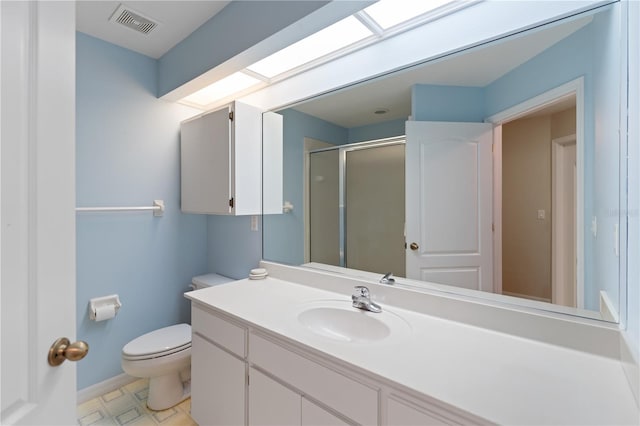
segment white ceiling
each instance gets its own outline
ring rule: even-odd
[[[509,38],[509,40],[474,49],[431,62],[340,91],[317,98],[294,107],[297,110],[346,128],[351,128],[411,116],[411,85],[422,84],[484,87],[535,56],[554,44],[591,22],[591,16],[568,23]],[[377,115],[373,112],[381,107],[390,111],[383,115]]]
[[[114,44],[157,59],[189,35],[226,6],[231,1],[128,1],[124,2],[116,1],[104,1],[83,0],[76,2],[76,30]],[[157,27],[146,35],[114,22],[108,20],[121,3],[128,8],[144,17],[159,23]]]

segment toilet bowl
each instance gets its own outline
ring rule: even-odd
[[[151,410],[162,410],[172,407],[190,396],[191,327],[187,324],[180,324],[162,328],[143,335],[127,343],[122,350],[122,357],[121,364],[124,371],[133,377],[149,378],[149,387],[147,405]]]
[[[181,402],[190,396],[191,358],[191,326],[187,324],[178,324],[149,332],[134,339],[125,345],[122,350],[121,364],[124,371],[131,376],[143,378],[149,378],[149,387],[147,405],[151,410],[165,410]],[[193,288],[200,289],[232,281],[232,279],[216,274],[209,274],[192,278]]]

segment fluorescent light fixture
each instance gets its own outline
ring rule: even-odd
[[[380,25],[383,29],[387,29],[438,8],[453,1],[449,0],[380,0],[380,1],[364,9],[364,11]]]
[[[262,82],[262,81],[241,72],[236,72],[182,99],[185,101],[204,106],[211,104],[217,100],[222,99],[233,94],[249,88]]]
[[[336,51],[374,34],[354,17],[350,16],[279,51],[251,65],[247,69],[269,78],[273,77]]]

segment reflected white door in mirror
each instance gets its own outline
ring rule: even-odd
[[[407,122],[406,189],[407,202],[406,219],[406,238],[410,245],[407,255],[407,278],[484,291],[493,291],[492,230],[492,125],[488,123]]]

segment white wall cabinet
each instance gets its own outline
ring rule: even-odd
[[[192,213],[227,215],[256,215],[261,213],[262,151],[262,111],[255,107],[238,102],[234,102],[221,108],[181,122],[181,208],[183,212]]]
[[[192,306],[192,393],[191,412],[194,420],[203,425],[251,426],[284,425],[296,426],[395,425],[476,424],[475,419],[453,413],[412,395],[407,395],[374,378],[356,372],[289,342],[280,341],[277,337],[253,329],[250,325],[205,308],[195,302]]]

